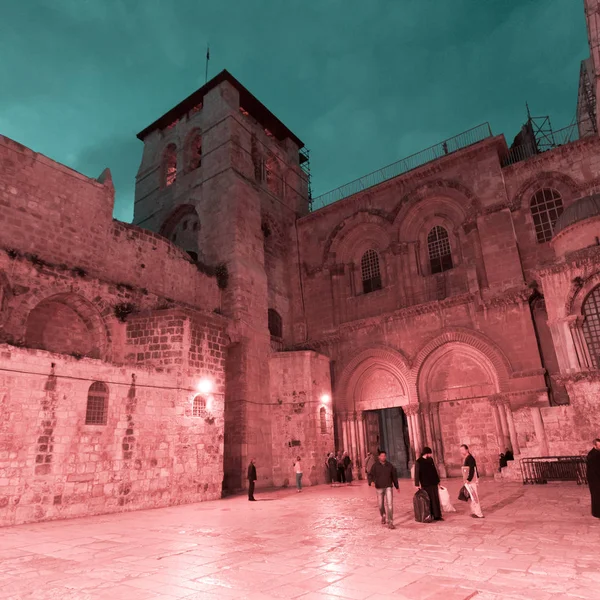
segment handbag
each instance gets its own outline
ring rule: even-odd
[[[456,510],[453,506],[450,501],[450,496],[448,490],[444,486],[439,486],[439,490],[438,490],[441,508],[443,512],[456,512]]]
[[[470,495],[466,487],[466,486],[463,485],[460,490],[459,492],[458,499],[465,502],[469,500],[470,499]]]

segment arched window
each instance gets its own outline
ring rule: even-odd
[[[530,203],[530,207],[538,243],[543,243],[551,240],[556,222],[563,211],[563,204],[561,196],[557,190],[548,188],[542,188],[533,195]]]
[[[582,312],[584,317],[583,326],[583,333],[588,346],[589,351],[593,368],[600,369],[600,286],[596,286],[585,300],[582,306]]]
[[[94,382],[90,387],[88,393],[85,424],[88,425],[106,425],[107,421],[108,397],[108,388],[103,382]]]
[[[327,421],[326,408],[321,406],[320,411],[320,426],[321,434],[327,434]]]
[[[164,186],[167,187],[175,183],[177,175],[177,147],[172,143],[167,146],[163,156],[163,170]]]
[[[363,255],[361,261],[361,272],[363,287],[363,293],[368,293],[382,289],[382,284],[379,261],[379,257],[376,251],[372,249],[368,249]]]
[[[202,137],[197,131],[191,135],[186,148],[186,171],[190,172],[200,167],[202,160]]]
[[[281,338],[283,337],[282,326],[282,319],[278,312],[273,309],[268,309],[268,325],[269,331],[271,336]]]
[[[427,241],[431,274],[440,273],[452,269],[453,265],[451,250],[448,233],[444,227],[438,226],[434,226],[428,234]]]
[[[206,417],[206,398],[202,395],[196,395],[193,400],[193,410],[192,415],[195,417]]]

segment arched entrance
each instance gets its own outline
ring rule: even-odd
[[[373,349],[362,353],[349,363],[342,375],[336,396],[336,443],[338,450],[348,451],[356,466],[359,476],[364,476],[363,462],[367,452],[376,453],[379,448],[386,451],[389,459],[396,467],[400,477],[409,476],[412,457],[410,447],[409,418],[404,410],[409,404],[407,378],[408,370],[405,360],[399,353],[386,349]]]
[[[418,392],[420,404],[420,416],[426,441],[433,449],[435,458],[442,471],[452,476],[460,474],[461,462],[458,451],[460,444],[468,444],[476,456],[480,473],[491,475],[497,470],[498,454],[502,450],[497,425],[497,418],[489,398],[495,398],[499,391],[498,375],[494,366],[486,355],[468,344],[457,342],[450,342],[437,347],[427,355],[418,372]]]

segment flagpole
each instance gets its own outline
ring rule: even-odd
[[[207,82],[208,78],[208,65],[210,57],[209,49],[209,45],[207,44],[206,62],[205,73],[205,83]]]

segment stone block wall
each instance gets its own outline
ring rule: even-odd
[[[467,444],[470,448],[477,461],[478,469],[481,476],[485,475],[490,476],[498,469],[498,447],[491,407],[487,399],[472,399],[439,403],[439,410],[445,462],[449,475],[454,476],[459,476],[461,472],[461,459],[458,448],[462,444]]]
[[[331,397],[330,366],[327,358],[313,352],[284,352],[272,356],[269,362],[270,368],[270,386],[272,409],[273,482],[275,486],[286,485],[294,485],[295,478],[293,463],[297,456],[301,456],[303,467],[303,484],[314,485],[325,482],[324,463],[328,452],[334,451],[334,430]]]
[[[5,525],[170,505],[219,498],[221,494],[223,449],[223,397],[216,393],[199,417],[193,414],[196,378],[177,375],[175,371],[141,366],[116,366],[98,360],[82,359],[2,345],[0,351],[0,525]],[[88,392],[93,381],[104,383],[108,390],[106,425],[85,425]],[[223,372],[214,372],[215,378],[223,377]]]

